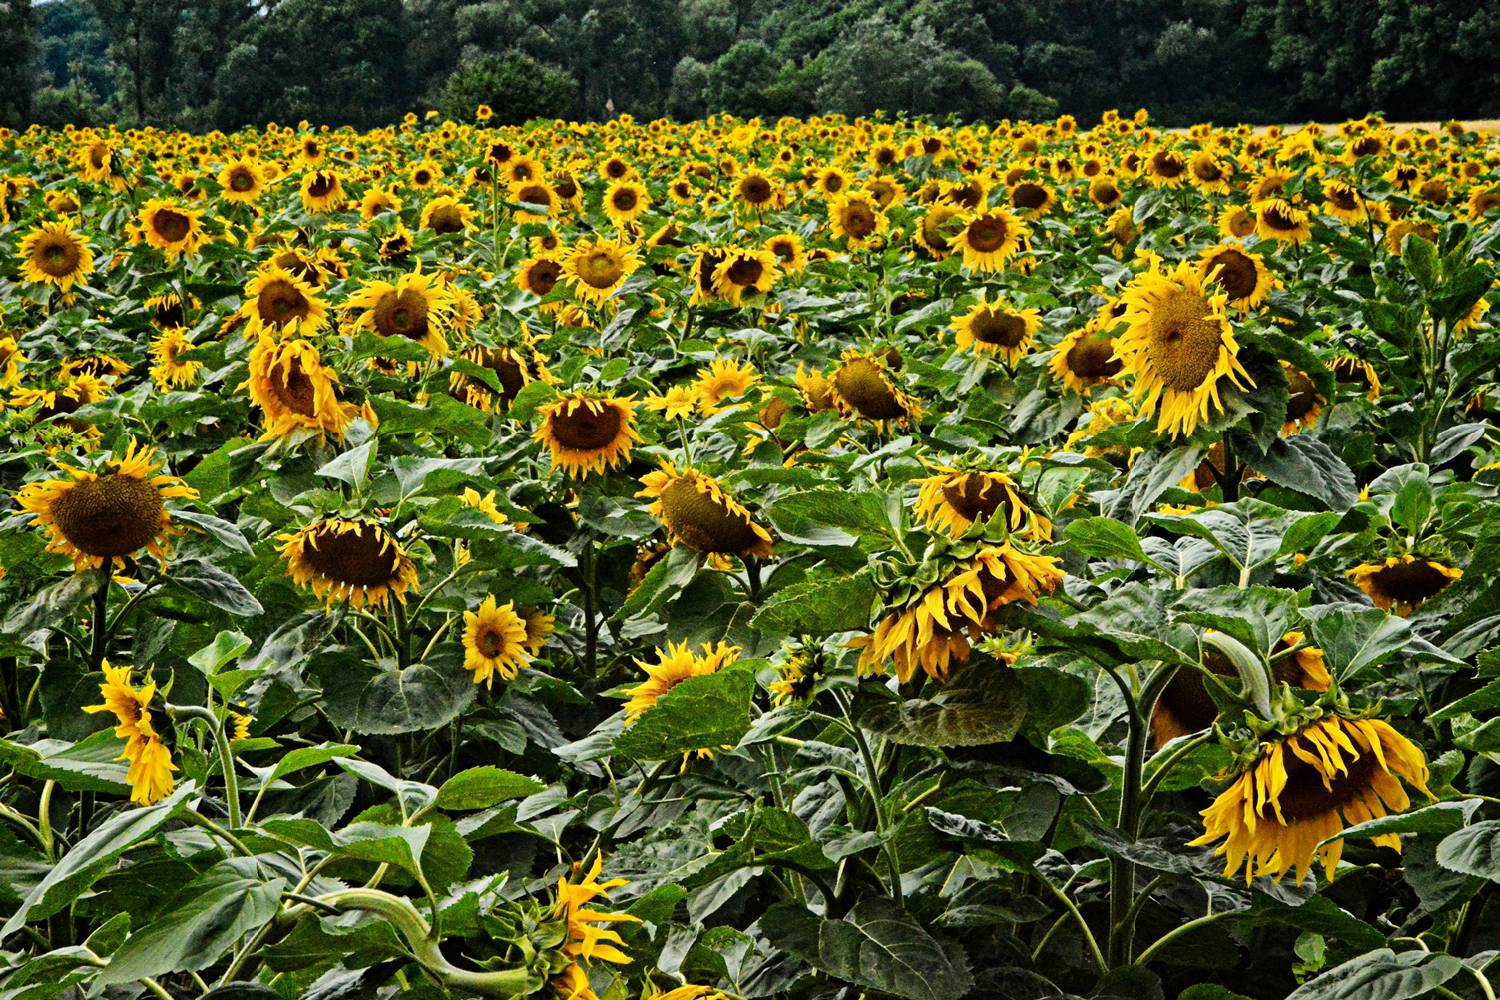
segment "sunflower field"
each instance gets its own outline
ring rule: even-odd
[[[0,133],[0,999],[534,997],[570,1000],[1093,998],[1495,998],[1500,976],[1500,332],[1488,321],[1500,250],[1500,138],[1461,125],[1397,129],[1375,116],[1332,127],[1155,129],[1146,114],[951,128],[905,119],[488,124],[484,107],[470,124],[428,116],[370,132],[300,125],[197,135],[142,128]]]

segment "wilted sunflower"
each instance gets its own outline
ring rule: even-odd
[[[1310,238],[1311,232],[1307,213],[1280,198],[1272,198],[1255,204],[1256,233],[1263,239],[1299,244]]]
[[[946,561],[952,564],[934,583],[924,588],[914,581],[925,575],[926,565],[905,581],[904,589],[894,604],[890,604],[871,635],[856,638],[849,645],[862,649],[858,663],[858,672],[884,674],[886,662],[893,660],[898,680],[905,684],[919,668],[939,684],[947,680],[951,662],[967,663],[972,641],[995,631],[992,612],[1007,604],[1022,602],[1034,605],[1062,582],[1061,562],[1054,557],[1032,555],[1017,549],[1008,541],[998,546],[985,546]]]
[[[1092,320],[1081,328],[1068,334],[1058,344],[1049,365],[1052,375],[1068,390],[1082,395],[1088,393],[1094,386],[1111,383],[1124,367],[1115,353],[1114,341],[1108,329]]]
[[[1029,233],[1024,223],[1006,209],[997,207],[985,209],[968,217],[963,227],[953,238],[953,246],[962,252],[963,266],[968,269],[988,273],[999,271],[1022,247]]]
[[[1323,207],[1325,212],[1351,225],[1363,224],[1367,214],[1366,204],[1358,189],[1347,183],[1336,180],[1324,182],[1323,189],[1325,200]]]
[[[429,230],[438,235],[462,233],[473,225],[474,211],[468,204],[452,196],[444,195],[432,199],[425,205],[422,211],[419,224],[421,228]]]
[[[140,229],[148,244],[163,251],[169,259],[175,260],[179,255],[197,253],[208,237],[203,227],[200,211],[160,199],[154,199],[146,203],[139,216]]]
[[[1283,437],[1313,426],[1322,412],[1327,402],[1309,375],[1287,362],[1281,362],[1288,386],[1288,397],[1287,410],[1282,429]]]
[[[627,965],[633,960],[623,951],[624,941],[617,932],[608,928],[610,924],[620,922],[640,922],[640,918],[623,912],[608,912],[588,907],[598,897],[607,898],[611,890],[628,884],[625,879],[612,879],[601,883],[597,880],[602,868],[603,855],[597,852],[592,866],[585,875],[579,865],[574,865],[573,874],[578,880],[575,884],[560,876],[553,918],[566,922],[567,929],[561,952],[574,963],[568,967],[581,973],[581,988],[588,990],[588,977],[576,963],[579,959],[587,964],[597,960]],[[569,974],[568,979],[578,978]]]
[[[1219,710],[1198,670],[1184,668],[1177,671],[1162,692],[1151,717],[1154,746],[1159,749],[1174,739],[1204,730],[1218,718]],[[1304,634],[1291,630],[1285,634],[1272,651],[1272,672],[1278,682],[1309,691],[1322,692],[1330,689],[1331,679],[1324,661],[1324,652],[1317,647],[1303,644]],[[1217,676],[1228,678],[1236,676],[1236,666],[1225,656],[1206,644],[1203,648],[1202,665]]]
[[[101,704],[82,707],[89,714],[104,712],[114,713],[118,723],[113,733],[127,743],[117,760],[128,760],[127,781],[131,787],[131,801],[141,805],[149,805],[169,795],[174,783],[171,773],[177,770],[153,723],[148,706],[157,690],[153,681],[137,691],[131,680],[131,669],[125,666],[113,667],[106,659],[101,665],[105,680],[99,686],[103,700]]]
[[[1378,400],[1381,392],[1381,383],[1377,372],[1369,362],[1350,354],[1345,354],[1334,358],[1330,365],[1337,382],[1342,385],[1355,385],[1360,387],[1371,402]]]
[[[23,237],[18,248],[22,263],[21,278],[29,282],[52,285],[67,294],[73,286],[94,270],[94,257],[88,243],[81,235],[73,233],[66,221],[42,223]]]
[[[641,266],[642,262],[634,249],[623,242],[597,238],[581,241],[568,250],[563,260],[563,279],[571,285],[576,295],[588,302],[602,303],[617,291],[631,274]]]
[[[1225,292],[1228,304],[1245,311],[1259,307],[1271,292],[1274,282],[1260,255],[1250,253],[1236,244],[1224,244],[1205,250],[1200,257],[1198,268],[1201,277],[1216,284]]]
[[[662,468],[641,478],[643,489],[634,495],[654,499],[646,511],[665,525],[670,540],[705,555],[729,555],[766,559],[771,555],[772,539],[768,531],[755,521],[751,513],[714,479],[690,467],[680,471],[668,462],[663,462]]]
[[[844,240],[848,249],[858,249],[874,245],[889,228],[889,220],[873,197],[865,192],[854,191],[834,197],[829,205],[829,224],[834,236]]]
[[[221,188],[221,195],[226,201],[242,204],[252,204],[258,200],[264,188],[264,181],[258,164],[247,158],[239,158],[225,165],[218,175],[218,182]]]
[[[367,220],[374,219],[384,214],[399,216],[403,202],[394,192],[380,186],[376,185],[370,187],[361,199],[360,208],[361,217]]]
[[[1254,385],[1238,359],[1238,347],[1224,310],[1226,294],[1210,294],[1193,264],[1183,261],[1170,273],[1155,271],[1139,277],[1125,294],[1127,330],[1116,339],[1117,353],[1134,379],[1133,395],[1142,414],[1158,411],[1157,429],[1175,436],[1192,434],[1201,420],[1209,419],[1211,406],[1222,409],[1219,394],[1223,380],[1244,390]]]
[[[496,675],[506,681],[514,680],[520,671],[530,663],[527,647],[527,626],[510,601],[498,606],[493,596],[486,596],[477,612],[465,611],[462,644],[465,651],[464,667],[473,673],[474,683],[491,687]]]
[[[1278,881],[1295,868],[1299,884],[1316,861],[1322,863],[1326,877],[1331,879],[1344,849],[1342,838],[1318,845],[1353,825],[1407,809],[1411,802],[1399,779],[1403,779],[1431,797],[1426,785],[1429,773],[1422,751],[1386,723],[1375,719],[1352,719],[1331,715],[1309,724],[1295,733],[1260,744],[1258,755],[1244,766],[1238,778],[1203,812],[1205,832],[1188,846],[1201,846],[1224,840],[1214,853],[1226,856],[1225,877],[1233,877],[1243,866],[1247,885],[1258,875],[1274,875]],[[1399,836],[1387,834],[1373,838],[1376,845],[1401,850]]]
[[[735,305],[741,305],[747,293],[763,295],[769,292],[780,273],[775,255],[770,250],[741,247],[728,247],[725,251],[723,260],[715,267],[713,274],[714,287],[718,296]]]
[[[968,471],[941,466],[934,475],[918,480],[919,492],[915,507],[916,516],[932,530],[942,532],[955,539],[959,538],[976,522],[988,522],[999,512],[1004,513],[999,522],[1008,533],[1015,533],[1034,541],[1050,541],[1052,532],[1051,522],[1028,506],[1013,478],[1002,471]]]
[[[592,473],[601,474],[629,459],[632,444],[641,440],[634,427],[634,404],[629,397],[600,397],[582,391],[564,397],[541,409],[542,422],[533,438],[549,445],[553,469],[562,469],[567,475],[582,478]]]
[[[1365,564],[1346,571],[1352,582],[1370,597],[1375,606],[1406,618],[1427,600],[1442,592],[1462,577],[1462,570],[1431,559],[1406,554],[1399,557],[1391,556],[1381,563]]]
[[[449,349],[444,332],[452,325],[457,304],[453,291],[435,275],[418,271],[398,277],[394,283],[380,280],[367,281],[345,306],[352,313],[358,311],[353,327],[387,337],[402,337],[420,344],[434,357],[444,357]]]
[[[270,263],[255,273],[246,286],[245,300],[237,313],[245,319],[244,334],[248,340],[262,335],[309,336],[322,329],[327,319],[326,308],[313,286],[275,263]]]
[[[311,342],[294,338],[279,340],[263,336],[250,353],[247,385],[253,400],[262,411],[265,427],[262,440],[287,436],[298,430],[314,431],[320,437],[330,433],[341,441],[351,421],[361,416],[373,423],[375,415],[367,408],[340,401],[336,393],[338,375],[323,365],[318,350]]]
[[[336,210],[340,207],[345,195],[341,179],[337,172],[330,170],[318,170],[304,174],[300,186],[300,192],[303,208],[309,214],[327,213]]]
[[[846,415],[868,420],[880,427],[891,422],[906,423],[921,417],[921,405],[902,388],[889,379],[883,352],[863,353],[850,348],[844,352],[841,364],[829,380],[835,405]]]
[[[180,328],[173,328],[166,331],[154,341],[150,351],[154,361],[151,371],[152,380],[162,392],[172,388],[189,386],[195,383],[202,365],[200,361],[180,360],[179,356],[192,350],[193,345]]]
[[[293,533],[278,535],[277,540],[286,543],[277,551],[286,560],[288,573],[297,585],[308,588],[329,607],[336,603],[347,603],[356,609],[368,606],[385,606],[392,595],[404,605],[407,590],[418,590],[418,577],[414,564],[398,541],[387,529],[372,520],[331,517],[312,522]]]
[[[174,524],[164,500],[171,498],[196,499],[198,492],[171,474],[154,475],[162,466],[151,447],[139,448],[133,437],[123,458],[110,458],[103,473],[61,464],[68,477],[27,484],[15,496],[21,511],[37,515],[34,523],[48,533],[47,551],[72,557],[76,570],[109,565],[124,567],[125,559],[143,548],[165,566],[171,548],[171,537],[182,532]]]
[[[978,353],[998,354],[1011,364],[1015,364],[1029,351],[1040,325],[1040,311],[1034,308],[1020,309],[1010,307],[1001,299],[989,300],[982,292],[980,298],[969,312],[953,320],[957,349],[971,348]]]

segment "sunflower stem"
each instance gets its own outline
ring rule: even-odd
[[[89,673],[99,671],[107,655],[110,630],[107,617],[108,609],[108,594],[112,578],[111,566],[107,561],[100,569],[100,581],[93,598],[93,616],[91,620],[91,647],[89,655]]]
[[[175,722],[198,721],[208,727],[216,747],[224,777],[228,818],[231,828],[237,829],[241,827],[241,817],[237,781],[233,763],[233,755],[225,730],[225,725],[215,714],[207,709],[195,706],[180,706],[170,705],[166,709]]]

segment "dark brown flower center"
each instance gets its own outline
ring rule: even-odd
[[[324,522],[310,534],[303,549],[302,561],[323,577],[349,586],[368,587],[392,583],[399,567],[398,555],[393,541],[385,530],[373,523],[361,522],[351,531],[336,531],[331,522]]]
[[[190,217],[182,213],[169,209],[160,209],[153,215],[151,224],[154,232],[167,242],[172,243],[178,243],[185,240],[191,229],[191,221]]]
[[[834,387],[839,394],[860,416],[870,420],[890,420],[906,416],[906,410],[901,400],[889,383],[879,365],[863,357],[850,359],[833,376]]]
[[[91,556],[110,558],[129,554],[149,544],[161,529],[163,501],[157,488],[143,479],[111,473],[90,481],[81,481],[71,486],[54,500],[51,510],[52,516],[62,534],[76,548]]]
[[[1451,584],[1452,580],[1425,559],[1411,562],[1403,562],[1383,568],[1371,576],[1371,582],[1380,593],[1402,604],[1417,604],[1443,591]]]
[[[1215,254],[1209,261],[1209,270],[1214,279],[1227,294],[1230,300],[1237,301],[1250,297],[1257,288],[1257,272],[1253,261],[1240,250],[1230,249]]]
[[[290,282],[283,279],[276,279],[263,286],[257,297],[257,312],[261,321],[271,325],[279,325],[305,318],[310,314],[311,305],[307,298]]]
[[[566,412],[560,411],[553,413],[549,419],[549,427],[552,437],[566,449],[571,451],[590,452],[602,449],[616,441],[623,428],[623,417],[617,405],[609,403],[601,403],[597,411],[585,402]]]
[[[970,247],[979,253],[991,253],[1001,248],[1006,242],[1009,232],[1006,222],[998,216],[984,215],[971,222],[967,230],[967,241]]]
[[[422,293],[414,289],[408,289],[399,293],[389,291],[381,297],[374,309],[374,324],[377,332],[385,336],[400,336],[415,340],[423,340],[429,333],[428,312],[428,301]]]
[[[1071,348],[1066,359],[1070,371],[1076,376],[1086,379],[1106,379],[1117,375],[1122,369],[1122,362],[1114,357],[1114,348],[1111,338],[1103,334],[1095,333],[1084,337]]]
[[[985,309],[975,316],[971,323],[971,331],[976,340],[982,343],[1005,347],[1014,347],[1021,343],[1026,333],[1026,324],[1024,319],[1015,313]]]

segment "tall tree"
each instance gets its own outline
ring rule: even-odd
[[[0,23],[6,27],[0,34],[0,123],[22,125],[30,118],[32,94],[35,88],[35,71],[38,51],[35,20],[31,0],[0,0]]]

